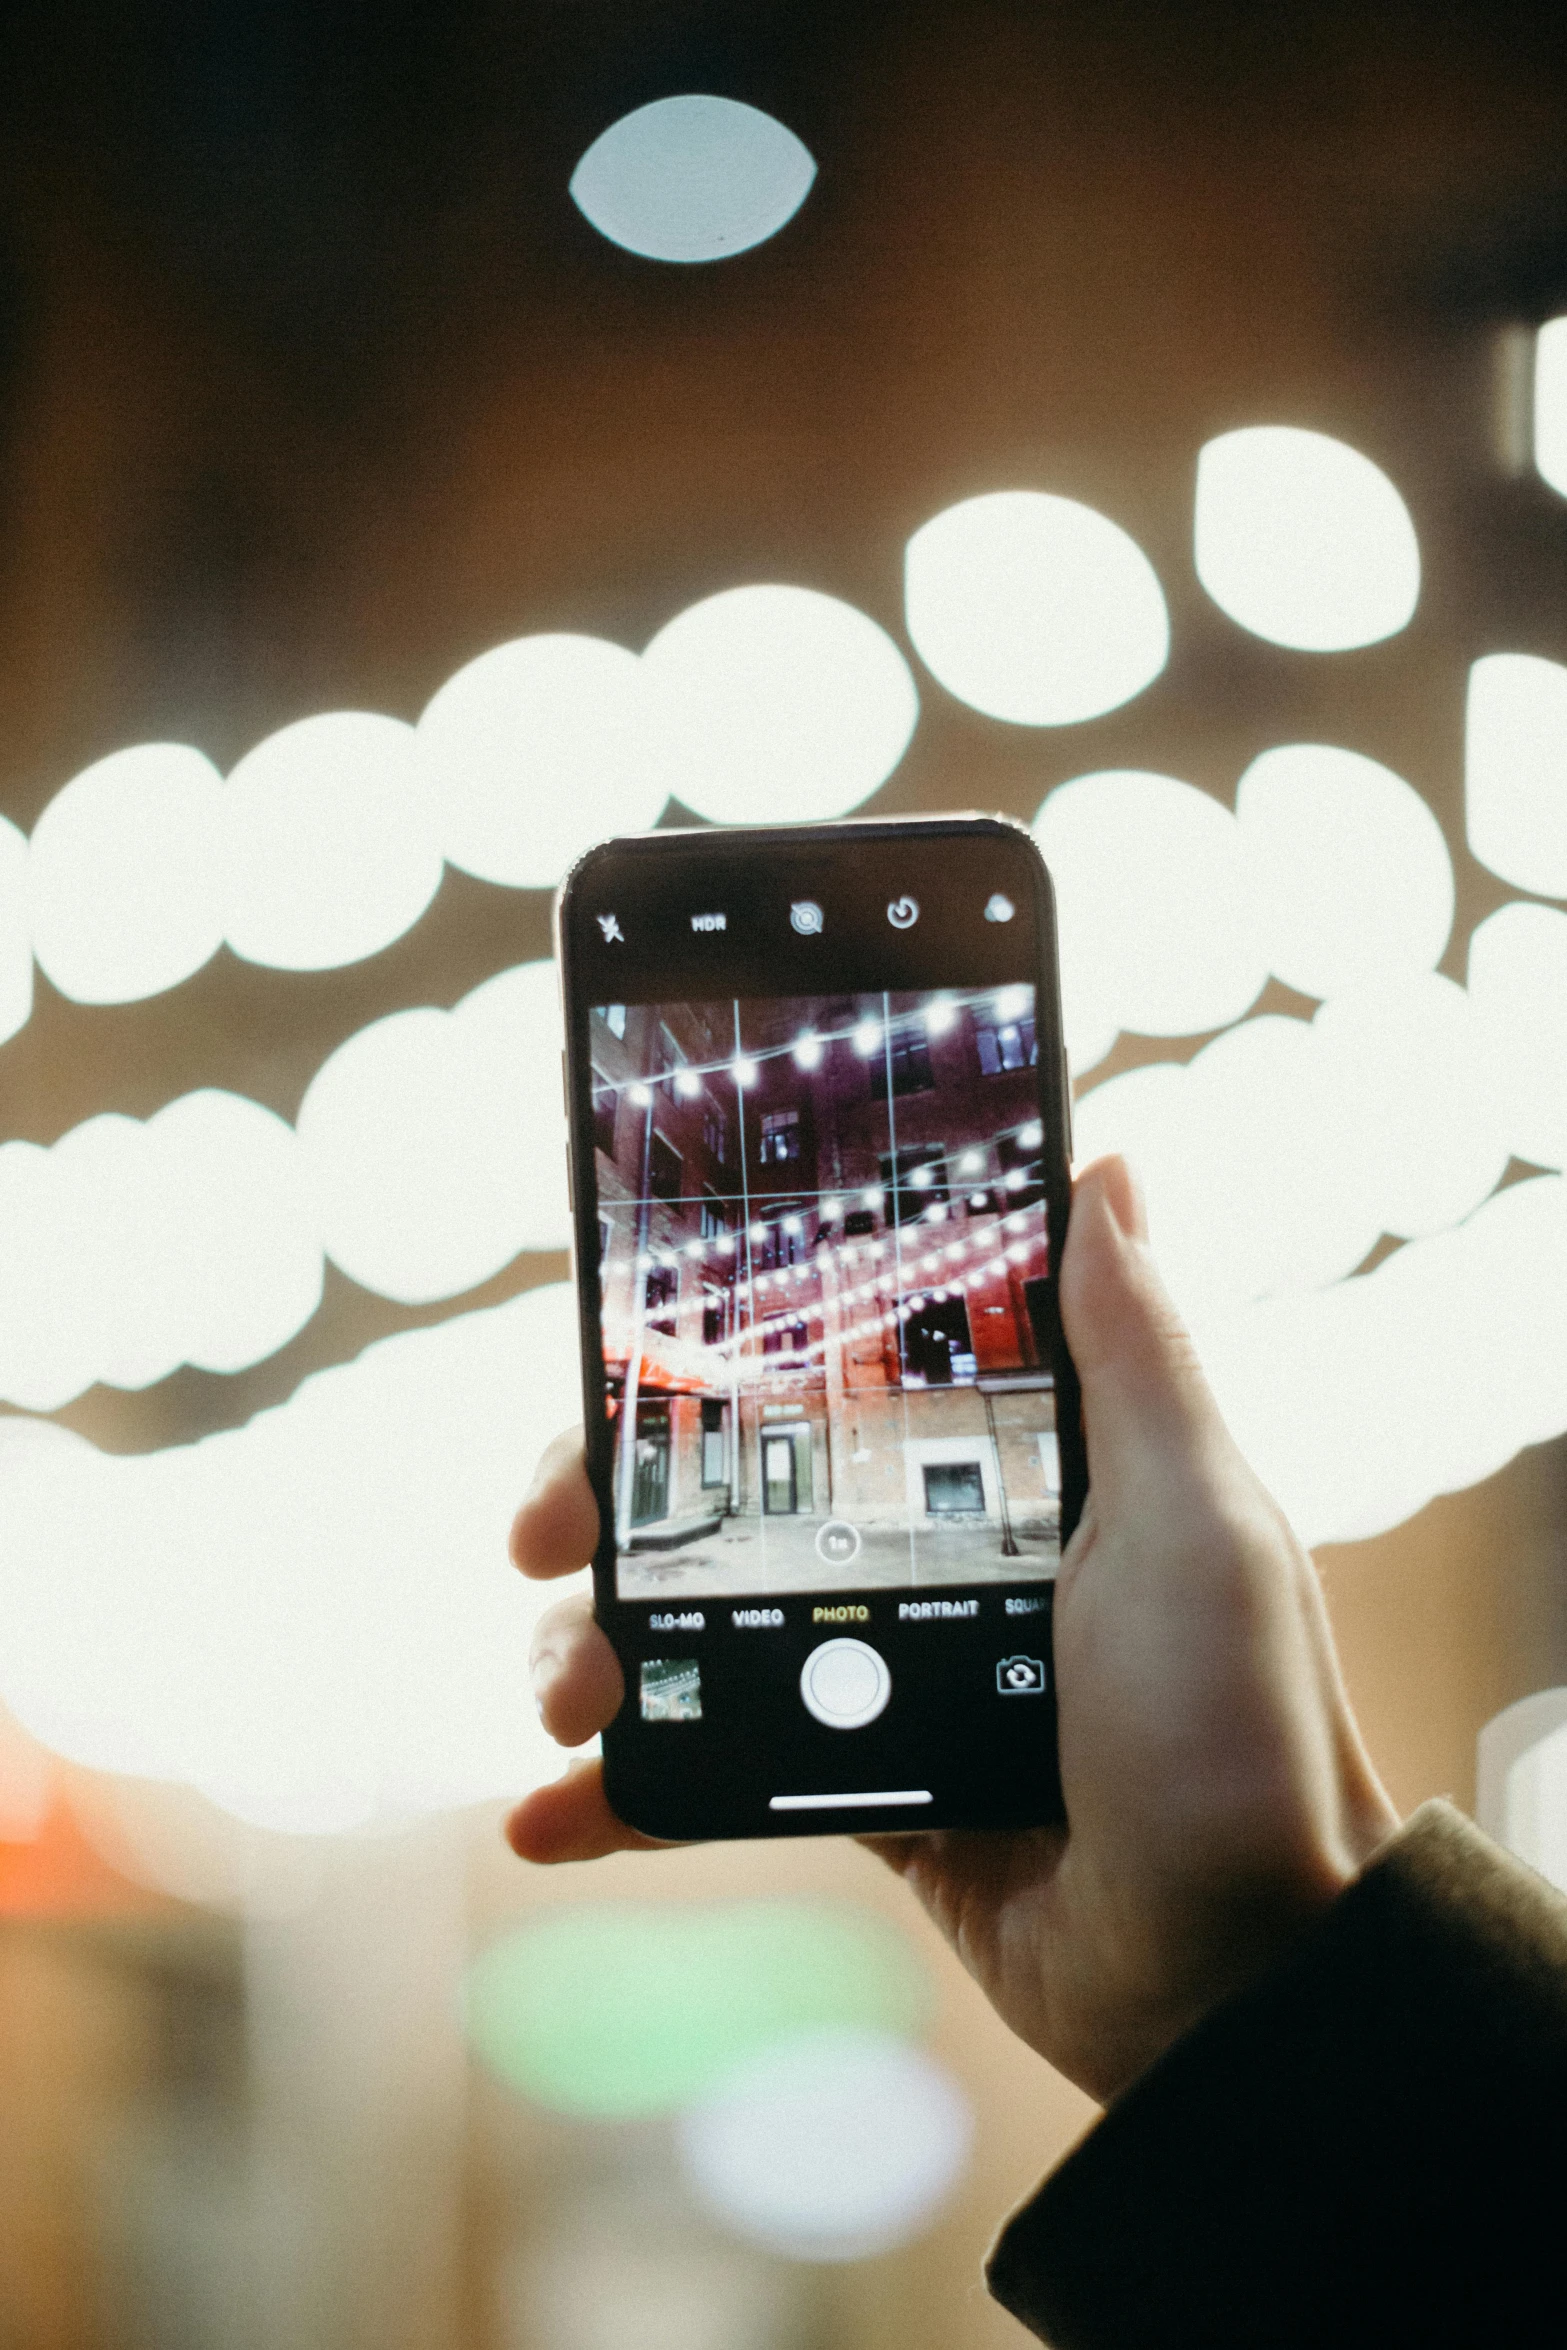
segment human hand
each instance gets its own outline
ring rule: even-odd
[[[910,1885],[1009,2027],[1066,2075],[1102,2101],[1112,2098],[1207,2011],[1271,1964],[1349,1883],[1398,1822],[1366,1754],[1349,1708],[1312,1562],[1233,1444],[1149,1254],[1139,1198],[1124,1163],[1109,1158],[1078,1177],[1061,1273],[1061,1314],[1082,1385],[1092,1491],[1056,1583],[1054,1647],[1066,1827],[1016,1832],[932,1832],[864,1839]],[[534,1687],[546,1728],[565,1746],[582,1744],[612,1719],[624,1695],[620,1667],[583,1594],[548,1612],[534,1636]],[[526,1575],[548,1577],[579,1569],[595,1548],[598,1515],[574,1437],[552,1445],[512,1530],[512,1557]],[[527,1797],[508,1822],[513,1849],[532,1861],[574,1860],[652,1844],[610,1813],[596,1762]]]

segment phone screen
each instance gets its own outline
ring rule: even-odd
[[[1059,1564],[1061,1476],[1050,1343],[1052,1311],[1034,987],[1025,982],[998,987],[595,1005],[590,1027],[599,1209],[602,1356],[614,1441],[618,1597],[623,1600],[755,1599],[870,1588],[908,1592],[912,1609],[968,1585],[1043,1581]]]
[[[566,909],[578,1254],[589,1368],[589,1457],[602,1515],[597,1604],[626,1669],[627,1699],[606,1743],[616,1808],[663,1833],[761,1833],[837,1823],[836,1813],[928,1811],[930,1822],[1049,1816],[1055,1799],[1050,1589],[1083,1485],[1076,1391],[1061,1343],[1054,1279],[1066,1208],[1066,1114],[1047,892],[1034,850],[1008,827],[953,825],[939,841],[919,826],[843,827],[811,837],[674,836],[624,847]]]

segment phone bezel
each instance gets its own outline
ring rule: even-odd
[[[627,1664],[631,1629],[646,1627],[645,1603],[622,1600],[617,1590],[613,1495],[613,1439],[601,1345],[598,1226],[588,1025],[595,985],[580,972],[577,942],[580,905],[588,889],[661,870],[667,887],[725,864],[760,870],[780,861],[794,868],[844,857],[942,842],[1004,847],[1011,870],[1028,876],[1035,945],[1029,976],[1036,991],[1037,1079],[1045,1134],[1057,1143],[1042,1172],[1051,1268],[1059,1268],[1070,1212],[1071,1098],[1061,1027],[1056,917],[1051,878],[1032,836],[1015,819],[976,813],[927,817],[852,819],[814,826],[669,829],[600,844],[577,861],[556,895],[555,927],[566,1039],[564,1082],[570,1144],[573,1278],[576,1291],[588,1470],[604,1528],[593,1563],[596,1616]],[[780,1816],[759,1810],[730,1786],[714,1787],[705,1801],[655,1785],[646,1741],[632,1726],[629,1674],[628,1699],[603,1739],[607,1791],[618,1816],[644,1833],[672,1840],[835,1833],[913,1824],[845,1806],[830,1813]],[[939,1806],[917,1823],[930,1828],[1040,1825],[1061,1816],[1059,1780],[1054,1767],[1054,1672],[1052,1656],[1049,1719],[1051,1764],[1047,1785],[1031,1772],[1032,1792],[1021,1813],[998,1785],[991,1801]],[[1063,1548],[1082,1509],[1087,1479],[1076,1374],[1062,1340],[1055,1349],[1055,1413],[1061,1460]]]

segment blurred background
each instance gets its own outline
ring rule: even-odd
[[[1009,2039],[888,1878],[857,1848],[806,1840],[527,1875],[499,1840],[506,1798],[553,1771],[525,1687],[531,1599],[503,1562],[509,1508],[575,1401],[549,927],[552,886],[592,838],[658,823],[990,807],[1035,823],[1059,881],[1080,1151],[1125,1145],[1145,1168],[1158,1246],[1241,1437],[1318,1553],[1355,1703],[1398,1803],[1446,1792],[1567,1882],[1567,495],[1567,21],[1543,4],[1197,6],[546,0],[420,8],[18,0],[0,42],[0,2342],[37,2350],[469,2350],[985,2344],[1016,2333],[977,2282],[995,2222],[1092,2119],[1088,2103]]]

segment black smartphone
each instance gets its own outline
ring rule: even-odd
[[[568,876],[557,905],[589,1470],[601,1513],[595,1609],[625,1668],[626,1699],[603,1739],[608,1800],[629,1825],[671,1840],[1035,1824],[1060,1817],[1051,1633],[1053,1579],[1087,1484],[1078,1391],[1059,1325],[1056,1282],[1069,1209],[1070,1120],[1051,882],[1028,831],[1004,819],[976,816],[763,829],[659,832],[594,848]]]

